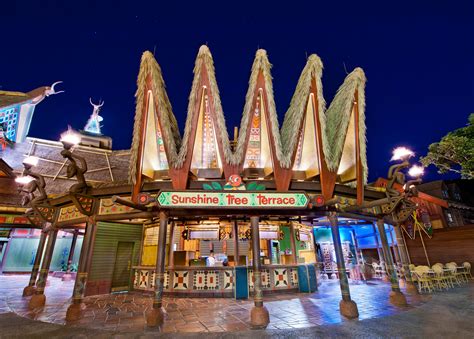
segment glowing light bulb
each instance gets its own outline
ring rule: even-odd
[[[424,173],[424,168],[422,166],[414,165],[409,169],[408,174],[412,177],[419,177],[423,175]]]
[[[71,145],[77,145],[80,143],[81,139],[80,135],[72,130],[71,128],[67,128],[69,129],[65,132],[61,134],[61,138],[60,140],[63,144],[65,143]]]
[[[34,180],[34,178],[30,176],[20,176],[15,179],[15,183],[16,182],[23,185],[27,184]]]
[[[393,150],[393,155],[391,159],[392,161],[399,160],[405,160],[413,156],[414,156],[414,152],[409,149],[405,147],[398,147]]]

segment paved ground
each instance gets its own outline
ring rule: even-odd
[[[253,331],[249,329],[249,311],[252,301],[237,301],[230,299],[196,299],[165,298],[165,306],[168,313],[166,323],[160,332],[145,328],[144,314],[151,305],[151,298],[138,293],[120,294],[86,298],[87,309],[84,319],[76,323],[64,325],[64,317],[73,283],[62,283],[56,278],[50,278],[50,286],[46,289],[47,305],[43,309],[32,312],[27,309],[28,298],[21,298],[22,287],[27,283],[28,277],[17,275],[13,276],[0,276],[0,314],[0,337],[24,336],[33,337],[117,336],[135,337],[161,335],[184,336],[207,331],[207,336],[240,337],[255,337],[278,336],[287,337],[348,336],[380,337],[384,336],[405,337],[433,336],[474,338],[474,284],[427,296],[410,298],[410,306],[402,308],[393,307],[388,302],[389,285],[385,283],[375,282],[351,285],[353,299],[358,303],[360,314],[359,320],[347,320],[340,317],[338,309],[340,294],[337,282],[324,282],[319,291],[313,294],[277,295],[264,298],[271,317],[271,323],[265,331]]]

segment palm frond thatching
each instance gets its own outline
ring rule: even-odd
[[[361,68],[356,68],[346,77],[344,82],[338,90],[326,113],[326,132],[327,142],[329,146],[329,152],[326,153],[329,169],[335,171],[338,169],[341,158],[347,131],[351,116],[354,99],[354,95],[357,88],[358,91],[359,125],[360,151],[365,181],[367,177],[368,173],[366,153],[366,136],[365,113],[365,90],[366,78],[364,72]]]
[[[196,60],[194,70],[194,77],[188,105],[188,111],[181,149],[173,165],[176,168],[181,168],[189,151],[188,149],[189,139],[192,127],[193,116],[200,113],[195,111],[196,100],[200,100],[199,93],[200,93],[201,75],[202,66],[204,65],[208,75],[213,102],[213,106],[215,111],[217,126],[215,127],[216,131],[222,142],[225,163],[231,163],[233,155],[230,147],[229,138],[227,130],[218,88],[216,79],[213,59],[209,49],[206,45],[200,47]]]
[[[311,82],[313,78],[316,80],[318,107],[324,151],[325,155],[329,153],[329,147],[326,141],[326,135],[325,124],[326,126],[325,115],[326,103],[323,95],[322,82],[321,82],[323,66],[321,60],[317,55],[313,54],[308,59],[298,81],[295,92],[291,100],[289,108],[285,115],[285,119],[282,126],[281,135],[283,150],[286,157],[283,163],[288,169],[291,165],[292,156],[299,140],[297,136],[300,130],[302,121],[305,117],[307,100],[309,96],[311,88]]]
[[[144,105],[144,100],[146,97],[146,86],[147,76],[151,77],[152,88],[151,88],[155,103],[159,109],[163,137],[168,153],[168,160],[170,164],[176,159],[180,143],[180,136],[177,122],[172,110],[171,104],[168,97],[165,84],[162,75],[161,69],[151,52],[147,51],[142,54],[139,73],[137,80],[137,90],[135,95],[136,99],[136,106],[131,153],[129,173],[129,178],[131,183],[136,184],[136,164],[138,157],[141,134]]]
[[[239,164],[244,161],[246,146],[249,119],[251,119],[252,113],[251,111],[253,98],[256,94],[256,87],[259,73],[261,70],[264,79],[268,102],[267,101],[269,107],[266,108],[269,114],[273,137],[273,141],[275,146],[277,159],[281,162],[285,162],[285,159],[281,144],[279,127],[274,98],[271,71],[272,66],[268,59],[267,52],[262,49],[258,49],[252,67],[249,82],[249,87],[246,96],[245,104],[240,127],[238,141],[232,164]]]

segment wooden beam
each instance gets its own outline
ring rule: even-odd
[[[357,204],[362,205],[364,201],[364,176],[361,157],[360,142],[360,134],[359,136],[360,128],[359,101],[358,89],[356,89],[354,96],[354,103],[353,107],[354,111],[354,117],[355,139],[356,166],[357,198]]]

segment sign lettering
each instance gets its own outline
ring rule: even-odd
[[[299,192],[284,193],[278,192],[222,192],[196,191],[163,191],[157,196],[157,200],[161,207],[176,208],[180,207],[187,208],[245,208],[245,207],[262,209],[269,208],[285,208],[289,209],[300,208],[304,208],[308,205],[309,200],[305,193]]]

